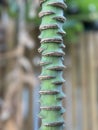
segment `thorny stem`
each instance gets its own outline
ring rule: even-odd
[[[40,4],[42,7],[42,9],[40,13],[39,12],[39,17],[41,17],[42,21],[40,27],[40,29],[41,33],[39,37],[41,41],[41,46],[38,50],[42,55],[41,62],[40,60],[40,64],[42,67],[42,72],[40,76],[39,77],[41,81],[40,98],[40,108],[41,110],[39,116],[40,116],[42,120],[42,124],[41,125],[40,130],[62,130],[64,127],[64,120],[62,114],[64,113],[64,109],[62,106],[62,100],[64,97],[65,96],[63,92],[62,91],[62,84],[63,84],[65,80],[63,78],[63,70],[65,67],[63,64],[63,57],[65,53],[63,52],[63,48],[65,47],[63,43],[63,35],[65,35],[65,33],[63,29],[63,25],[65,21],[64,12],[65,7],[66,9],[66,3],[65,5],[64,0],[40,0]]]

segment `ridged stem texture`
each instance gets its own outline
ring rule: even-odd
[[[42,20],[41,22],[40,29],[41,33],[39,37],[41,42],[41,46],[38,50],[42,55],[41,59],[40,64],[42,67],[42,71],[40,76],[39,77],[41,81],[40,98],[40,107],[41,111],[40,111],[39,115],[42,120],[40,130],[63,130],[64,126],[64,121],[63,117],[64,109],[62,106],[62,100],[65,96],[62,90],[62,85],[65,81],[63,78],[63,70],[65,67],[63,64],[63,58],[64,54],[63,49],[65,47],[63,43],[63,37],[65,34],[64,30],[63,29],[63,25],[65,21],[64,12],[66,5],[64,2],[64,0],[40,0],[40,4],[42,7],[42,9],[40,13],[39,12],[39,16]]]

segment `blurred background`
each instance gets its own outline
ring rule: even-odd
[[[38,130],[40,123],[40,119],[38,119],[39,107],[39,96],[38,92],[40,88],[40,85],[38,77],[41,71],[39,66],[40,56],[37,50],[40,45],[38,37],[40,33],[38,28],[41,21],[38,16],[40,9],[39,4],[39,0],[0,0],[0,130]],[[64,25],[64,29],[67,33],[64,39],[64,43],[66,46],[65,53],[66,51],[65,60],[65,64],[67,68],[64,73],[64,77],[66,81],[63,88],[66,94],[66,98],[64,99],[63,103],[66,109],[66,112],[64,116],[66,124],[65,130],[98,130],[98,68],[98,8],[98,0],[66,0],[68,7],[65,13],[67,20]]]

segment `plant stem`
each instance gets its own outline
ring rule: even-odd
[[[63,70],[65,67],[63,64],[63,58],[64,54],[63,49],[65,47],[63,43],[63,37],[65,34],[65,32],[63,30],[63,26],[65,19],[64,14],[64,10],[66,7],[66,3],[65,5],[64,0],[40,0],[40,3],[42,7],[41,13],[40,11],[39,16],[40,17],[42,18],[41,26],[40,24],[40,29],[41,33],[39,37],[41,40],[41,46],[38,50],[42,55],[41,62],[40,60],[40,64],[42,67],[42,72],[40,76],[39,77],[41,81],[40,98],[40,110],[41,108],[40,114],[39,114],[42,119],[42,123],[40,129],[41,130],[62,130],[64,127],[64,120],[62,114],[64,113],[64,109],[62,106],[62,100],[64,97],[65,96],[63,92],[62,91],[62,84],[63,84],[65,80],[63,78]]]

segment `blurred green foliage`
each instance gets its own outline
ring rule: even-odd
[[[81,14],[82,13],[89,13],[98,11],[98,0],[67,0],[68,7],[71,8],[78,8]]]
[[[76,20],[72,19],[73,20],[67,20],[64,25],[64,28],[67,33],[65,39],[66,42],[69,43],[76,43],[78,39],[78,34],[82,32],[84,29],[83,24],[80,22]]]
[[[88,23],[97,21],[98,19],[98,0],[67,0],[67,4],[68,6],[65,16],[66,14],[67,19],[68,19],[66,23],[65,24],[65,29],[67,33],[66,39],[67,37],[67,43],[76,43],[78,39],[78,34],[82,32],[85,28],[84,26],[84,22],[88,22]]]
[[[84,26],[84,22],[91,22],[98,21],[98,0],[65,0],[68,2],[66,2],[68,6],[67,10],[65,12],[65,16],[67,17],[67,21],[65,23],[64,27],[67,33],[66,37],[67,43],[76,43],[78,38],[78,34],[82,32],[83,31],[85,27]],[[27,23],[31,23],[35,25],[35,26],[39,26],[40,22],[40,20],[38,16],[38,11],[39,13],[40,8],[39,8],[36,10],[36,6],[32,4],[35,1],[33,0],[28,0],[24,1],[25,3],[25,19]],[[19,9],[18,5],[17,0],[8,0],[8,12],[11,17],[15,18],[17,17],[19,13]],[[34,11],[35,9],[36,11]]]

